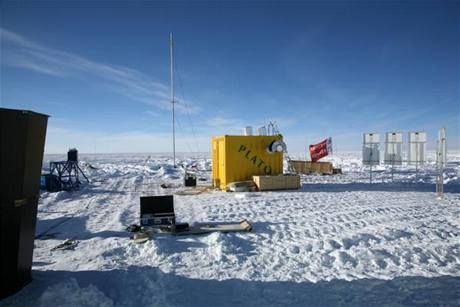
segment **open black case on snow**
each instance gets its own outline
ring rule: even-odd
[[[174,225],[175,223],[174,204],[174,200],[173,195],[164,195],[162,196],[150,196],[140,197],[140,222],[141,226],[151,226]]]

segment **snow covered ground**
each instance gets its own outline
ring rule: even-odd
[[[171,158],[166,155],[82,155],[82,166],[92,181],[77,192],[41,193],[36,234],[42,236],[35,241],[33,272],[34,281],[17,294],[0,302],[4,306],[274,306],[294,305],[305,306],[443,305],[460,306],[460,153],[451,154],[445,174],[445,200],[436,199],[434,182],[436,172],[431,155],[428,163],[416,174],[413,167],[397,167],[392,182],[390,167],[376,167],[372,186],[366,169],[361,165],[359,153],[343,153],[331,158],[335,166],[342,167],[344,174],[335,176],[302,176],[302,190],[290,191],[244,193],[226,193],[202,189],[202,193],[195,195],[183,195],[181,171],[173,168]],[[255,226],[252,233],[214,233],[207,235],[178,237],[162,234],[141,245],[132,244],[125,226],[139,222],[139,196],[175,193],[175,209],[178,220],[191,223],[204,222],[229,222],[247,219]],[[207,157],[193,158],[182,157],[180,165],[196,165],[205,181],[198,181],[203,187],[210,184],[211,161]],[[65,239],[75,239],[80,242],[74,251],[49,251]],[[60,160],[63,156],[45,156],[44,170],[48,160]],[[170,183],[176,188],[162,189],[160,183]]]

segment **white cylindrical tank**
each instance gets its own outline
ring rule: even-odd
[[[244,135],[247,136],[252,136],[253,134],[253,130],[252,126],[246,126],[244,129]]]

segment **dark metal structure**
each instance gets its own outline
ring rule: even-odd
[[[0,300],[18,291],[31,281],[31,272],[39,189],[48,116],[28,111],[0,108]]]
[[[78,160],[78,153],[77,149],[73,148],[71,150],[70,148],[67,154],[67,160],[69,161],[73,161],[77,162]]]
[[[52,192],[56,191],[65,190],[69,191],[74,190],[78,190],[81,183],[79,175],[81,174],[89,183],[89,180],[81,169],[78,164],[78,151],[75,149],[70,149],[67,154],[68,160],[66,161],[50,162],[50,173],[48,178],[50,179],[47,185],[47,189]]]

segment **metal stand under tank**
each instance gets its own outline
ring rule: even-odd
[[[49,191],[56,191],[65,190],[67,191],[78,190],[81,183],[79,175],[81,174],[88,183],[89,180],[79,166],[77,161],[59,161],[57,162],[50,162],[50,178],[53,178],[47,186],[49,186]]]
[[[81,174],[88,183],[89,180],[81,169],[78,164],[78,150],[74,148],[69,150],[67,154],[68,160],[66,161],[50,162],[50,172],[47,176],[46,187],[48,191],[53,192],[64,190],[69,191],[78,190],[81,183],[79,175]]]

